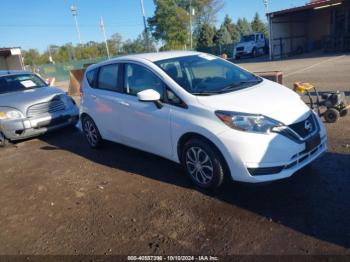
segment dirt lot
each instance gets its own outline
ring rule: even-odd
[[[155,156],[108,142],[102,150],[91,150],[78,130],[66,129],[35,139],[19,143],[4,149],[0,149],[1,168],[0,175],[0,254],[122,254],[126,255],[147,254],[350,254],[350,116],[334,125],[327,125],[329,140],[329,152],[311,166],[287,180],[259,186],[250,186],[236,183],[217,192],[203,192],[193,187],[187,178],[176,164]],[[295,80],[312,81],[323,89],[339,89],[350,91],[350,56],[333,56],[329,57],[297,59],[280,62],[243,63],[242,66],[254,71],[281,69],[286,73],[286,84],[290,86]]]

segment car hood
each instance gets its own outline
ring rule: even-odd
[[[32,105],[49,101],[54,97],[61,94],[65,94],[62,90],[54,87],[41,87],[43,88],[30,89],[23,91],[0,94],[0,107],[9,107],[17,109],[24,113],[26,112],[28,107]]]
[[[274,119],[288,125],[300,121],[305,118],[310,111],[310,108],[301,100],[300,96],[288,88],[274,82],[265,79],[260,83],[252,87],[224,94],[202,97],[197,95],[197,99],[199,103],[214,110],[221,110],[254,114],[260,114]]]

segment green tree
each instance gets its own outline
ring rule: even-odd
[[[122,47],[123,42],[122,40],[122,36],[118,33],[116,33],[112,35],[108,41],[107,41],[110,53],[113,56],[117,55],[120,51]]]
[[[147,52],[147,45],[145,32],[141,33],[136,39],[132,40],[129,39],[123,43],[122,49],[124,53],[130,54],[135,53],[140,53]],[[152,37],[149,38],[150,43],[150,47],[149,45],[150,50],[148,51],[156,51],[156,47]]]
[[[40,53],[35,49],[30,49],[27,51],[23,51],[24,64],[25,63],[27,65],[37,65],[39,61],[40,57]]]
[[[251,27],[254,32],[260,32],[264,34],[267,37],[268,32],[267,27],[267,25],[261,20],[259,15],[257,11],[252,22],[251,23]]]
[[[215,29],[211,26],[208,24],[204,24],[200,27],[197,40],[197,46],[198,48],[209,47],[213,45],[213,40],[215,33]]]
[[[189,44],[189,30],[190,6],[195,10],[195,14],[192,18],[194,29],[194,43],[198,42],[198,40],[202,25],[208,24],[206,25],[214,26],[216,21],[216,15],[224,7],[224,0],[154,0],[156,8],[155,15],[148,19],[149,24],[154,37],[158,40],[165,41],[165,46],[161,49],[182,49]]]
[[[237,29],[237,26],[233,23],[231,18],[227,15],[226,15],[224,19],[223,25],[226,27],[231,36],[232,41],[233,43],[237,43],[240,39],[240,33]]]
[[[156,8],[154,16],[149,18],[148,21],[152,34],[156,40],[161,40],[165,42],[164,49],[183,49],[188,42],[189,38],[189,16],[186,10],[176,4],[175,0],[154,0]]]
[[[240,17],[237,21],[237,29],[241,36],[244,35],[246,35],[252,33],[252,29],[250,24],[246,18],[241,19]]]
[[[215,43],[221,45],[225,45],[233,43],[231,35],[228,30],[227,27],[226,28],[224,24],[222,24],[217,32],[216,31],[215,38]]]

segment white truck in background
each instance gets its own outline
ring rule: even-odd
[[[258,32],[251,34],[242,36],[240,41],[236,46],[234,52],[235,58],[238,59],[245,56],[250,56],[254,57],[260,54],[262,54],[266,53],[267,47],[267,42],[263,33]]]

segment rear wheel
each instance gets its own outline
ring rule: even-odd
[[[207,143],[200,139],[190,139],[184,146],[182,154],[182,164],[186,171],[189,176],[196,186],[206,189],[214,189],[219,187],[222,185],[224,178],[224,163],[216,149]]]
[[[88,116],[84,116],[82,119],[82,128],[86,138],[89,144],[92,148],[97,148],[101,146],[102,142],[102,138],[96,125],[92,118]]]
[[[334,108],[329,108],[324,114],[324,116],[325,120],[329,123],[333,123],[337,122],[340,116],[340,114],[338,110]]]

